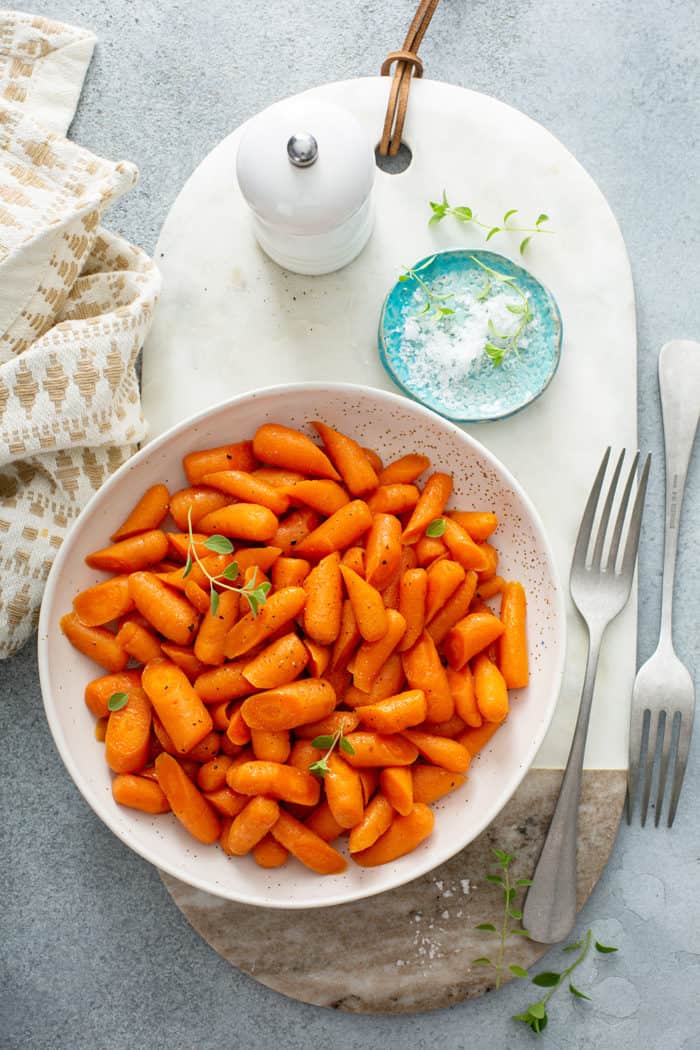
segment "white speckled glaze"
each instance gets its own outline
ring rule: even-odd
[[[389,392],[349,385],[300,384],[254,392],[216,406],[173,428],[136,455],[105,484],[84,510],[59,553],[47,583],[39,628],[39,663],[45,710],[58,749],[78,788],[101,819],[131,848],[172,876],[212,894],[245,903],[282,908],[320,907],[356,900],[406,883],[450,858],[484,830],[510,798],[530,766],[552,718],[561,685],[565,646],[565,615],[562,593],[549,544],[534,508],[520,486],[495,457],[462,430],[415,403]],[[174,816],[153,817],[118,807],[113,801],[102,746],[93,737],[94,720],[83,702],[84,685],[96,675],[96,666],[72,649],[57,626],[76,592],[102,577],[83,563],[85,553],[103,546],[115,522],[125,517],[138,495],[158,480],[174,490],[186,483],[180,460],[190,450],[248,438],[261,423],[272,420],[299,427],[315,417],[343,429],[378,451],[386,462],[409,450],[428,453],[434,467],[453,473],[455,486],[453,507],[494,509],[502,523],[496,535],[503,575],[523,580],[529,596],[531,685],[514,699],[510,718],[483,753],[463,789],[438,803],[434,834],[418,850],[393,864],[366,870],[351,864],[342,876],[320,878],[294,861],[273,872],[261,871],[250,858],[232,861],[218,848],[200,846],[177,825]]]

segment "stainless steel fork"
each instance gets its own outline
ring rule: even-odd
[[[643,769],[641,813],[641,824],[645,824],[651,793],[655,755],[660,751],[659,773],[654,824],[659,825],[672,753],[675,759],[669,775],[672,787],[668,813],[668,827],[673,824],[688,757],[695,703],[694,686],[689,672],[675,654],[672,638],[672,604],[679,525],[687,471],[700,413],[700,344],[683,339],[665,344],[659,356],[659,378],[663,415],[666,468],[666,509],[661,622],[659,642],[656,651],[638,672],[633,691],[630,731],[627,818],[631,821],[638,786],[640,765]]]
[[[607,626],[622,611],[629,598],[634,574],[650,460],[648,455],[634,492],[640,453],[634,455],[617,511],[610,541],[605,545],[626,451],[620,454],[604,498],[603,486],[611,451],[609,447],[604,456],[585,508],[573,556],[570,580],[571,595],[588,628],[589,650],[576,728],[557,803],[524,905],[523,924],[535,941],[555,943],[564,939],[574,926],[576,915],[576,864],[577,822],[584,754],[601,643]],[[622,544],[627,520],[626,537]]]

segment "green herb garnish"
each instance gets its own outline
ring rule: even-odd
[[[112,712],[120,710],[126,706],[129,698],[127,693],[121,692],[115,692],[108,698],[107,705],[108,710]]]
[[[182,578],[188,577],[195,562],[209,581],[210,589],[210,605],[212,617],[217,615],[220,597],[216,587],[236,592],[246,597],[251,614],[255,617],[265,602],[272,585],[266,580],[257,585],[257,566],[252,578],[242,587],[231,586],[227,581],[236,580],[239,574],[239,566],[235,561],[229,564],[220,575],[213,576],[209,573],[197,553],[192,527],[190,506],[187,513],[188,527],[188,543],[187,556]],[[218,554],[232,554],[235,550],[229,538],[219,535],[212,535],[202,544],[209,550]]]
[[[444,535],[446,528],[446,523],[444,518],[436,518],[427,525],[425,532],[427,537],[434,538],[438,538]]]
[[[424,307],[419,311],[419,315],[430,314],[435,319],[440,319],[454,314],[454,310],[442,304],[453,297],[453,293],[439,294],[433,291],[427,283],[418,275],[434,262],[436,256],[432,256],[418,267],[414,268],[408,268],[399,276],[398,281],[403,282],[413,279],[418,285],[425,299]]]
[[[444,190],[441,202],[433,201],[429,202],[432,214],[429,220],[429,225],[437,224],[447,216],[452,216],[459,221],[472,223],[488,231],[485,238],[486,242],[499,233],[523,233],[527,235],[520,241],[520,253],[524,254],[533,236],[542,233],[550,234],[556,232],[550,229],[545,229],[544,225],[549,221],[549,216],[544,213],[540,214],[536,220],[534,226],[520,226],[510,221],[518,213],[518,209],[511,208],[505,212],[500,224],[488,223],[484,222],[478,218],[472,208],[464,206],[451,207]]]
[[[518,318],[518,323],[511,332],[499,332],[490,319],[488,323],[489,338],[483,348],[496,366],[500,366],[506,356],[512,352],[518,355],[518,344],[526,327],[534,318],[528,298],[515,279],[493,269],[474,256],[470,258],[487,274],[486,283],[476,300],[484,300],[489,294],[494,279],[506,285],[518,296],[518,302],[506,303],[508,311]]]
[[[327,761],[336,746],[349,755],[355,755],[354,749],[350,743],[343,734],[343,730],[339,729],[336,733],[332,734],[318,736],[312,740],[312,747],[319,749],[327,749],[324,756],[309,766],[309,772],[318,776],[323,779],[329,771],[329,767]]]
[[[491,933],[499,933],[499,944],[496,962],[492,962],[490,958],[482,957],[473,960],[473,965],[492,967],[496,973],[496,989],[500,988],[504,970],[505,943],[508,936],[514,934],[522,936],[529,936],[528,932],[520,927],[511,927],[511,919],[519,922],[522,918],[522,912],[514,906],[514,900],[517,894],[517,888],[531,885],[531,880],[522,878],[511,883],[510,874],[510,866],[516,859],[515,855],[498,849],[492,849],[502,873],[490,873],[485,876],[487,881],[501,888],[503,899],[503,916],[500,931],[492,924],[488,923],[479,924],[476,929]],[[516,965],[510,965],[508,968],[513,975],[519,977],[528,977],[527,971]]]

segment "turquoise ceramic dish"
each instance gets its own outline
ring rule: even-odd
[[[492,421],[513,415],[537,399],[551,382],[560,361],[562,337],[561,315],[552,294],[522,266],[499,254],[482,250],[452,250],[424,258],[412,268],[415,275],[396,283],[387,297],[380,316],[378,339],[380,358],[390,377],[410,396],[453,422],[468,423]],[[515,351],[511,350],[497,367],[483,348],[489,340],[503,346],[521,323],[523,299],[512,287],[489,275],[484,266],[515,282],[526,297],[532,319],[523,329]],[[442,316],[424,312],[426,297],[421,282],[429,289],[436,305],[453,311]],[[502,333],[504,338],[495,338],[493,332]]]

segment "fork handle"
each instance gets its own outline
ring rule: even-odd
[[[659,355],[659,381],[663,418],[666,472],[666,495],[661,625],[659,645],[672,648],[672,606],[679,525],[688,467],[700,414],[700,343],[687,340],[675,340],[664,345]]]
[[[533,940],[550,944],[563,940],[573,928],[576,918],[577,866],[576,862],[578,817],[584,754],[599,656],[604,627],[589,625],[589,647],[583,687],[575,731],[558,799],[525,902],[523,912],[523,924]]]

